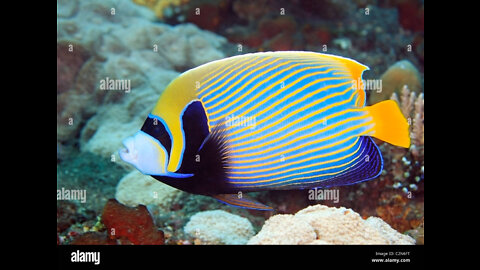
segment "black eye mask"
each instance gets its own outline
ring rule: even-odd
[[[163,123],[159,120],[149,115],[147,119],[145,121],[141,129],[144,132],[156,139],[163,145],[167,152],[169,157],[171,151],[172,141],[169,134],[166,129]]]

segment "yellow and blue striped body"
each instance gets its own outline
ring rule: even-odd
[[[369,136],[374,136],[387,141],[392,132],[386,121],[380,121],[384,111],[365,107],[365,92],[363,88],[357,89],[354,82],[360,80],[363,72],[367,67],[353,60],[341,57],[311,52],[270,52],[243,55],[212,62],[186,72],[170,84],[159,99],[148,119],[159,119],[171,139],[167,171],[174,173],[193,173],[194,159],[202,160],[201,149],[212,133],[218,134],[214,138],[221,140],[221,166],[223,171],[221,179],[213,179],[207,184],[218,183],[218,187],[211,187],[211,194],[234,194],[240,191],[313,188],[352,184],[376,177],[382,170],[382,157],[377,147]],[[180,180],[155,177],[163,182],[191,192],[196,191],[186,187],[185,179]],[[402,139],[393,140],[396,145],[406,146],[405,125],[401,122]],[[202,194],[209,193],[202,182]],[[391,104],[385,104],[388,110],[393,110]],[[395,110],[394,117],[401,118]],[[235,200],[228,203],[239,205]]]

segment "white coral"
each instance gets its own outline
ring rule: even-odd
[[[135,170],[123,177],[117,185],[115,197],[119,202],[125,205],[133,207],[140,205],[153,205],[157,206],[164,211],[168,211],[177,198],[181,195],[182,191],[169,186],[158,181],[150,176],[141,174],[139,171]]]
[[[253,226],[248,219],[220,210],[214,210],[212,211],[206,211],[200,212],[191,217],[190,221],[184,226],[184,231],[191,236],[197,239],[196,243],[205,244],[218,244],[235,245],[246,244],[247,242],[254,234]]]
[[[371,217],[366,220],[362,219],[359,214],[350,209],[330,207],[319,205],[314,205],[301,210],[294,215],[276,215],[267,220],[261,231],[249,240],[248,244],[414,244],[415,240],[392,229],[389,225],[379,218]]]

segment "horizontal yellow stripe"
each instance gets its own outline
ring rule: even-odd
[[[232,148],[254,143],[263,140],[268,137],[273,136],[284,130],[289,128],[294,125],[306,119],[310,118],[309,116],[305,116],[295,121],[290,123],[270,134],[266,134],[269,136],[262,136],[258,138],[241,143],[237,144],[228,144]],[[325,121],[323,117],[305,126],[303,126],[296,130],[290,132],[280,137],[273,139],[277,141],[280,141],[286,138],[292,137],[299,132],[306,130],[316,125],[321,125]],[[364,115],[363,116],[357,117],[348,118],[333,125],[329,125],[329,128],[320,130],[314,133],[309,133],[313,136],[318,134],[329,130],[351,121],[358,120],[368,117]],[[327,122],[334,117],[347,113],[347,111],[343,111],[331,115],[331,117],[325,118]],[[243,150],[237,150],[240,152],[244,152],[242,151],[258,148],[255,146],[245,148],[240,148]],[[265,147],[273,143],[261,144],[262,147]]]
[[[298,141],[301,140],[306,137],[310,137],[311,134],[307,134],[307,135],[297,138],[293,141],[282,144],[273,148],[269,148],[260,152],[240,155],[231,155],[231,151],[227,151],[227,153],[231,158],[240,157],[257,156],[258,154],[267,153],[271,151],[272,150],[278,149]],[[312,144],[321,142],[329,139],[333,136],[331,134],[331,136],[314,141],[309,142],[305,144],[293,148],[288,149],[292,151],[308,146]],[[364,125],[358,126],[359,125],[346,129],[340,133],[334,134],[335,136],[332,137],[337,137],[346,133],[358,127],[366,126],[367,125],[372,124],[374,123],[370,119],[370,121],[365,123]],[[278,156],[278,152],[276,154],[272,156]],[[322,133],[322,130],[318,131]]]
[[[215,84],[219,81],[223,79],[227,76],[229,76],[229,79],[228,79],[223,83],[215,88],[209,91],[209,93],[205,94],[204,97],[206,100],[208,96],[212,94],[219,89],[220,89],[228,83],[234,80],[238,83],[237,75],[242,73],[248,70],[249,69],[254,67],[260,64],[265,61],[272,59],[270,58],[264,58],[266,59],[261,59],[257,61],[252,61],[257,59],[254,59],[243,64],[233,69],[220,78],[215,82],[210,85],[213,85]],[[236,70],[240,70],[233,75],[231,77],[230,74]],[[265,66],[269,65],[271,63],[266,63]],[[250,64],[249,66],[243,67],[248,64]],[[209,96],[208,100],[212,99]],[[277,58],[274,62],[279,60]],[[254,62],[251,65],[250,63]]]
[[[333,107],[348,103],[350,101],[346,101],[338,102],[330,105],[317,112],[314,112],[309,115],[303,117],[289,124],[287,128],[305,119],[310,118],[314,115],[322,113]],[[325,129],[321,129],[316,132],[312,133],[307,137],[310,137],[329,130],[335,128],[339,123],[343,123],[350,120],[348,119],[345,120],[334,125],[330,125]],[[355,109],[351,109],[339,112],[328,116],[330,117],[325,117],[327,121],[332,118],[349,112],[360,111]],[[257,148],[259,148],[255,146],[250,146],[252,147],[243,148],[236,150],[232,150],[232,153],[242,152]],[[276,142],[282,138],[290,136],[297,133],[298,129],[285,135],[275,140]],[[316,123],[320,123],[324,121],[323,118],[318,118],[320,119],[307,126],[310,127]],[[245,145],[246,143],[241,144],[229,144],[231,147]],[[258,141],[264,139],[265,135],[260,138],[251,141]],[[273,143],[273,142],[267,144],[263,144],[260,146],[264,147]],[[300,138],[304,138],[308,135],[305,135]],[[303,128],[300,130],[304,130],[307,128]],[[230,140],[226,140],[229,142],[230,143]],[[364,116],[360,117],[363,118]]]
[[[273,183],[265,184],[258,184],[246,186],[242,186],[242,188],[255,188],[276,185],[281,185],[285,183],[292,182],[297,180],[308,179],[317,178],[332,175],[337,175],[346,171],[350,169],[357,164],[359,163],[357,161],[357,163],[337,172],[331,173],[327,173],[318,175],[310,176],[306,176],[292,179]],[[323,169],[321,169],[313,171],[305,172],[278,178],[269,180],[271,183],[271,181],[275,181],[287,178],[293,176],[308,173],[321,171]],[[228,181],[228,183],[237,184],[246,184],[255,183],[251,181],[242,182],[238,182]],[[310,182],[303,182],[300,184],[308,184],[317,182],[319,181],[314,181]],[[364,133],[364,135],[369,133],[373,130],[369,130]],[[355,160],[355,159],[348,163],[348,164],[352,162],[358,160],[358,158]]]
[[[275,178],[266,180],[249,181],[237,182],[239,181],[232,182],[234,181],[229,181],[229,183],[242,184],[250,184],[267,183],[283,179],[294,176],[302,175],[310,173],[315,173],[328,170],[345,167],[357,159],[353,159],[349,161],[342,164],[309,171],[296,173]],[[271,176],[281,174],[285,172],[296,171],[301,169],[308,168],[318,165],[323,165],[321,164],[312,164],[314,165],[309,165],[296,168],[274,174],[264,175],[260,176],[244,177],[235,177],[229,176],[228,179],[251,179],[260,177]],[[340,172],[330,173],[313,176],[318,177],[326,176],[332,174],[338,174]],[[361,144],[356,150],[356,151],[352,153],[349,157],[357,153],[361,146]],[[345,158],[347,157],[341,157],[337,161]],[[283,182],[278,182],[274,184],[282,183]],[[329,163],[331,162],[326,162]]]
[[[244,139],[246,137],[251,137],[275,126],[281,123],[284,123],[286,119],[295,114],[299,113],[301,111],[306,110],[318,104],[323,102],[329,98],[342,95],[351,90],[350,88],[342,92],[332,94],[325,97],[309,104],[308,106],[300,108],[290,113],[286,116],[270,124],[269,124],[262,128],[246,134],[242,136],[235,137],[228,141],[232,142]],[[335,106],[340,105],[347,103],[352,99],[353,95],[348,100],[342,103],[340,102],[334,103],[321,109],[321,110],[310,113],[307,115],[290,123],[283,128],[272,133],[268,134],[268,136],[271,136],[294,125],[295,124],[319,114]],[[236,131],[229,133],[229,137],[232,137],[241,131]],[[291,104],[283,108],[287,109],[297,104]],[[271,117],[266,117],[267,120],[271,119]],[[261,124],[260,121],[257,124],[257,126]],[[258,115],[262,115],[260,111]],[[226,128],[227,131],[230,127]],[[325,118],[328,120],[329,118]]]
[[[217,67],[200,78],[200,83],[201,81],[202,85],[207,83],[214,78],[223,72],[229,67],[238,65],[240,63],[245,62],[252,57],[239,56],[237,57],[233,57],[220,60],[219,59],[218,67]],[[308,59],[293,59],[289,61],[294,61],[303,64],[322,64],[326,63],[331,64],[331,62],[314,60]],[[219,73],[214,76],[215,77],[210,78],[206,81],[202,81],[214,73]],[[284,58],[287,59],[291,59],[289,58]]]
[[[250,60],[245,62],[240,65],[239,65],[225,74],[221,77],[216,80],[201,90],[198,94],[199,95],[203,94],[206,91],[210,89],[210,87],[211,87],[224,78],[229,75],[233,72],[252,62],[253,62],[259,58],[260,57],[255,57]],[[257,63],[254,64],[249,66],[241,71],[242,72],[247,69],[251,67],[256,65]],[[262,62],[266,60],[271,59],[271,57],[261,60],[260,62]],[[203,83],[206,84],[206,83],[207,82]]]
[[[239,200],[234,200],[230,198],[222,197],[218,197],[219,199],[231,204],[234,205],[248,207],[256,207],[259,205],[255,203],[250,201],[243,200],[237,199]]]
[[[282,102],[295,95],[299,93],[306,88],[315,84],[315,83],[311,82],[305,86],[294,91],[289,94],[281,99],[276,101],[276,102],[266,108],[266,110],[270,110],[271,109],[275,106],[282,103]],[[246,115],[258,107],[259,107],[268,101],[264,100],[256,105],[257,106],[252,107],[242,114]],[[333,78],[325,78],[327,79],[321,79],[316,82],[316,83],[326,81],[328,81]],[[347,82],[336,85],[335,86],[339,86],[344,85],[349,83],[351,82]],[[253,100],[253,98],[249,100],[244,104],[250,104],[251,100]],[[333,79],[338,80],[342,79],[345,77],[341,77],[339,78],[335,78]],[[334,86],[329,86],[325,89],[328,89],[334,87]]]
[[[258,67],[252,70],[248,73],[243,76],[239,79],[236,79],[235,82],[212,98],[208,98],[212,101],[223,95],[229,91],[235,86],[241,82],[244,79],[249,76],[253,73],[275,63],[281,59],[276,59],[264,65]],[[280,63],[279,65],[271,67],[271,68],[263,72],[251,79],[245,83],[243,83],[243,86],[233,92],[235,93],[241,90],[245,87],[252,81],[265,74],[272,70],[276,69],[284,65],[285,65],[289,64],[287,62],[283,63]],[[223,101],[220,101],[215,103],[217,104],[208,108],[211,110],[219,105]],[[224,84],[222,84],[222,85],[218,87],[224,87]],[[211,92],[218,90],[216,89]],[[207,102],[207,104],[212,102]],[[233,95],[233,93],[229,95]],[[225,100],[226,98],[222,99]]]
[[[358,163],[363,162],[363,159],[358,160],[357,158],[358,161],[350,166],[336,173],[331,173],[319,175],[304,177],[300,177],[292,179],[285,181],[279,182],[282,184],[290,182],[293,182],[298,180],[302,180],[316,178],[324,176],[333,175],[337,175],[349,170],[353,167],[357,165]],[[286,186],[296,185],[305,184],[312,184],[317,183],[320,181],[318,180],[314,181],[307,181],[309,182],[304,181],[297,183],[287,184]],[[275,185],[278,183],[271,183],[273,184],[258,185],[261,186],[268,186]],[[249,186],[245,187],[246,188]]]
[[[225,60],[220,63],[220,61],[217,65],[217,67],[212,70],[206,74],[204,74],[201,78],[200,76],[200,81],[202,82],[209,76],[215,73],[226,66],[232,64],[230,65],[234,65],[240,60],[238,59],[232,59],[229,61],[230,60]],[[212,78],[208,79],[211,80]],[[220,71],[219,73],[221,73]],[[223,70],[222,71],[223,73]]]
[[[293,86],[300,81],[306,78],[321,74],[325,74],[335,69],[332,68],[325,71],[311,73],[305,75],[291,83],[282,88],[270,97],[257,104],[249,110],[252,110],[262,105],[266,102],[280,94],[284,92],[288,89]],[[264,89],[248,100],[249,101],[253,100],[257,98],[269,90],[283,82],[287,79],[305,70],[314,69],[319,67],[305,67],[307,68],[300,69],[284,77],[280,80],[278,80],[274,83],[273,83],[268,87]],[[247,102],[243,102],[240,106],[235,108],[233,111],[229,111],[228,113],[211,120],[213,121],[217,121],[223,118],[228,115],[236,112],[245,106],[250,104]],[[218,114],[230,107],[236,105],[239,99],[243,98],[244,94],[243,96],[238,98],[230,103],[230,104],[213,113]],[[265,81],[274,76],[275,74],[264,80]],[[260,85],[260,83],[253,89],[255,89]],[[206,108],[209,109],[211,108]]]
[[[242,99],[249,94],[259,87],[259,86],[275,77],[279,74],[290,70],[295,67],[307,64],[305,63],[297,63],[285,69],[281,70],[280,70],[274,74],[271,75],[265,79],[258,83],[253,87],[249,89],[246,93],[243,94],[238,98],[236,100]],[[245,88],[251,82],[255,80],[261,76],[262,75],[274,69],[278,68],[279,67],[274,67],[263,73],[259,75],[258,75],[251,79],[241,87],[228,95],[228,96],[217,102],[216,101],[217,104],[208,108],[211,110],[221,105],[227,100],[235,95]],[[310,67],[307,69],[316,68],[314,69],[325,67],[327,66],[316,66],[314,67]],[[227,92],[234,86],[230,86],[229,88],[222,92],[222,94]],[[280,66],[282,66],[286,64],[290,64],[291,62],[292,61],[287,61]],[[319,64],[317,63],[307,63],[310,64]],[[229,103],[232,104],[236,101]]]
[[[316,164],[311,165],[307,165],[302,167],[294,168],[284,171],[277,172],[264,175],[249,176],[245,176],[231,177],[229,178],[236,179],[249,179],[261,177],[273,176],[276,175],[291,171],[300,169],[307,168],[310,166],[320,165],[323,163],[321,162]],[[270,171],[270,169],[263,169],[259,170],[243,172],[235,172],[235,174],[250,174],[258,172],[266,171]],[[328,162],[323,162],[326,163],[330,163]],[[332,137],[336,137],[338,136],[334,136]],[[280,167],[284,167],[286,166],[282,166]],[[338,161],[338,158],[337,160],[334,161]]]
[[[260,158],[249,159],[248,161],[236,161],[232,159],[234,158],[229,157],[229,163],[234,164],[242,164],[246,162],[256,162],[273,158],[279,158],[283,155],[283,156],[287,156],[290,153],[303,147],[304,146],[300,146],[293,149],[289,149],[283,152],[278,153],[268,156]],[[299,154],[295,155],[296,156],[302,155],[308,153],[314,152],[316,151],[320,151],[324,149],[331,148],[341,144],[351,139],[350,136],[349,138],[337,141],[336,142],[309,150],[307,152],[303,152]],[[310,144],[314,144],[318,141],[314,141]],[[262,165],[262,162],[258,164]],[[274,162],[278,162],[278,159],[277,160]]]
[[[269,72],[270,71],[275,69],[279,67],[274,67],[268,70],[268,71],[256,76],[243,85],[243,86],[231,93],[220,101],[216,102],[216,105],[209,107],[210,111],[217,107],[221,105],[227,100],[235,95],[245,88],[247,86],[253,81],[258,78],[262,75]],[[249,89],[246,93],[242,94],[237,100],[243,98],[252,92],[265,82],[268,81],[275,76],[286,71],[288,71],[296,66],[305,65],[305,63],[299,63],[291,66],[286,69],[281,70],[270,76],[258,83],[253,87]],[[229,91],[233,86],[231,86],[224,91],[221,93],[223,94]],[[292,62],[288,61],[284,63],[283,62],[282,66],[290,63]],[[320,68],[325,66],[317,66],[314,68]],[[234,102],[229,103],[233,105]],[[312,64],[314,63],[310,63],[308,64]]]
[[[225,71],[230,67],[238,65],[240,63],[244,63],[248,61],[241,61],[244,60],[249,60],[247,59],[235,59],[229,60],[225,59],[221,65],[219,64],[217,68],[210,72],[206,75],[202,76],[200,80],[201,84],[207,86],[207,83],[212,80],[219,76],[219,75]],[[202,93],[208,89],[202,89],[198,92],[198,95],[204,94]],[[207,80],[205,81],[203,80],[207,77],[212,74],[215,74]]]
[[[361,99],[365,96],[359,95],[357,96],[356,105],[358,107],[363,107],[363,105],[362,105],[364,101],[364,100]],[[356,92],[360,91],[362,90],[359,90]]]
[[[224,168],[231,169],[246,169],[260,167],[280,162],[276,160],[269,162],[265,163],[257,163],[256,165],[234,166],[227,166]],[[319,151],[330,147],[323,146],[318,148],[313,149],[291,156],[285,157],[285,161],[280,161],[283,163],[301,156],[306,156],[311,153]],[[353,143],[341,149],[321,155],[315,156],[311,158],[323,158],[329,156],[335,155],[336,154],[347,150],[354,146],[358,142],[359,136]],[[235,162],[231,160],[228,164],[241,164],[254,162],[250,160],[244,161],[239,161]],[[311,159],[303,159],[298,163],[305,162]],[[290,163],[284,166],[288,166],[297,163]],[[329,146],[332,147],[339,144],[336,143]],[[271,169],[276,169],[280,167],[271,168]]]
[[[298,109],[287,114],[287,115],[276,121],[271,123],[260,129],[257,129],[253,132],[244,135],[242,136],[236,137],[231,141],[235,141],[258,134],[261,132],[287,120],[292,116],[304,110],[306,110],[332,97],[342,95],[351,90],[349,89],[342,92],[333,94],[326,97],[313,102],[306,106]],[[280,114],[292,106],[293,106],[299,103],[297,101],[296,103],[292,103],[292,105],[286,106],[265,118],[257,122],[256,125],[259,126],[267,121]],[[240,129],[233,132],[228,132],[230,138],[231,137],[251,127],[245,127]],[[328,105],[321,110],[318,111],[314,114],[308,114],[312,116],[316,114],[319,114],[325,111]],[[353,95],[347,100],[343,103],[335,103],[333,104],[341,105],[347,103],[352,99]],[[308,95],[299,101],[300,103],[304,99],[308,98]],[[224,129],[227,130],[231,128],[229,127]]]

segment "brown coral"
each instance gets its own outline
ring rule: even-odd
[[[102,221],[106,227],[107,227],[110,239],[116,239],[124,243],[130,243],[138,245],[164,245],[164,235],[162,231],[158,230],[154,224],[153,220],[146,207],[143,205],[136,207],[128,207],[121,204],[114,199],[110,199],[105,206],[102,215]]]
[[[91,56],[89,52],[79,44],[64,42],[57,42],[57,141],[64,142],[75,137],[79,131],[80,123],[87,117],[95,112],[96,106],[100,97],[95,95],[96,84],[97,80],[97,74],[101,66],[101,60]]]
[[[81,46],[77,44],[70,42],[58,42],[57,45],[57,94],[59,94],[70,89],[75,81],[76,76],[80,69],[90,56],[90,54]]]
[[[407,85],[404,85],[401,91],[400,101],[396,93],[392,93],[391,100],[396,101],[399,105],[402,112],[407,119],[409,123],[410,127],[410,133],[412,141],[412,145],[410,149],[413,155],[417,158],[423,156],[424,134],[424,94],[420,93],[417,97],[415,92],[411,91],[410,90]]]

